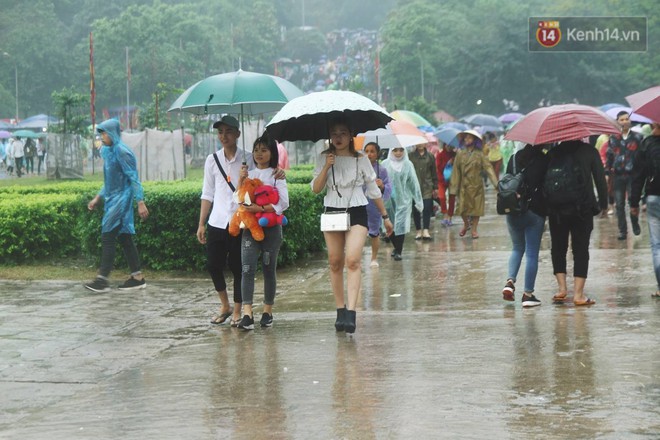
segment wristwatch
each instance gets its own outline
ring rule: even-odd
[[[384,220],[389,219],[389,217],[386,213],[386,215],[382,215],[382,219]]]

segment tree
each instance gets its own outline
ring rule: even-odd
[[[56,91],[52,93],[52,98],[56,116],[62,121],[59,127],[54,127],[53,131],[64,133],[79,134],[87,134],[87,127],[90,123],[88,116],[89,104],[89,97],[76,92],[71,88],[66,88],[58,92]]]

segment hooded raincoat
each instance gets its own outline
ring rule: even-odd
[[[389,150],[388,157],[381,165],[387,169],[388,174],[392,187],[391,197],[385,203],[388,214],[393,222],[395,235],[404,235],[410,231],[413,202],[416,209],[421,213],[423,210],[423,202],[421,190],[413,164],[409,159],[407,151],[404,148],[404,154],[402,158],[398,159],[393,156],[392,149]]]
[[[102,233],[108,233],[119,227],[119,234],[135,234],[134,223],[134,208],[133,199],[138,202],[144,200],[144,192],[138,175],[135,155],[130,148],[121,142],[120,125],[114,118],[103,122],[97,126],[97,131],[107,133],[112,141],[112,146],[103,145],[100,151],[101,156],[104,162],[104,185],[98,194],[104,199],[104,215],[102,221]]]

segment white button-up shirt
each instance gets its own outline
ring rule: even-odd
[[[204,170],[204,178],[201,199],[209,201],[213,204],[211,212],[207,223],[213,227],[226,229],[231,218],[238,208],[238,204],[233,200],[233,192],[228,183],[223,176],[211,153],[206,160]],[[232,184],[236,187],[239,181],[241,168],[243,161],[243,150],[239,148],[231,161],[226,159],[223,148],[216,153],[220,163]],[[246,153],[246,160],[249,170],[255,167],[251,153]]]

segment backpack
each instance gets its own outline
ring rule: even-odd
[[[512,214],[518,215],[527,211],[531,197],[531,192],[527,184],[524,179],[525,168],[516,173],[516,159],[514,155],[512,159],[512,173],[507,173],[502,176],[498,183],[497,203],[496,205],[497,213],[501,215]]]
[[[561,211],[567,213],[575,213],[580,211],[580,206],[584,203],[587,198],[585,179],[579,165],[574,158],[574,154],[564,151],[559,152],[555,151],[555,154],[550,154],[550,158],[545,176],[543,187],[543,192],[549,210],[554,211]]]

